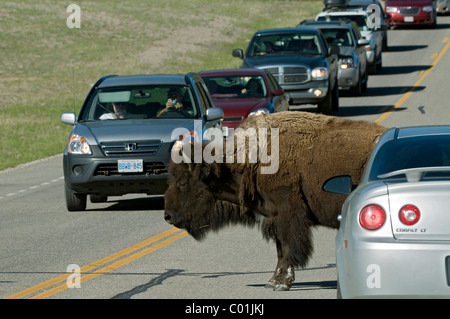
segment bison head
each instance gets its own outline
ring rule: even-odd
[[[248,214],[241,214],[242,209],[240,206],[239,194],[242,190],[241,183],[242,178],[240,174],[234,173],[226,163],[205,163],[207,162],[195,163],[192,159],[191,163],[182,162],[178,164],[173,162],[169,163],[169,173],[168,188],[165,193],[165,212],[164,217],[167,222],[178,228],[186,229],[195,239],[202,239],[209,230],[217,230],[230,223],[241,223],[249,226],[255,220]]]

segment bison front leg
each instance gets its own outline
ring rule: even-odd
[[[278,240],[276,240],[277,253],[278,259],[277,265],[274,273],[272,277],[266,285],[265,288],[273,289],[276,291],[285,291],[290,289],[291,285],[295,279],[295,272],[294,267],[283,257],[286,255],[286,251],[287,247],[283,247],[282,243]]]

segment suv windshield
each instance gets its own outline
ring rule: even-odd
[[[266,97],[268,93],[262,76],[231,75],[229,76],[217,76],[203,77],[204,80],[213,98],[231,98],[238,97],[236,98],[259,97]]]
[[[194,118],[198,116],[198,111],[191,90],[186,86],[164,86],[159,86],[117,87],[111,88],[97,89],[93,94],[86,106],[80,114],[79,121],[87,121],[129,119],[168,118]]]
[[[323,53],[319,38],[315,34],[307,33],[284,33],[282,34],[278,34],[260,35],[255,37],[249,47],[248,54],[249,57],[259,56],[273,54],[297,54],[320,55]]]
[[[404,169],[428,167],[435,167],[450,166],[450,135],[441,135],[439,136],[429,136],[402,138],[391,141],[383,145],[377,153],[370,172],[369,180],[377,180],[380,175]]]
[[[367,16],[363,15],[329,15],[325,16],[321,16],[317,18],[317,21],[336,21],[345,22],[352,21],[356,23],[360,31],[369,31],[370,29],[367,20]]]
[[[329,45],[346,46],[354,46],[353,39],[349,29],[338,28],[336,29],[323,28],[321,30],[323,34]]]

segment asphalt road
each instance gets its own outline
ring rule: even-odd
[[[289,299],[330,299],[336,297],[336,275],[334,249],[335,230],[318,227],[314,233],[315,254],[305,269],[296,271],[296,280],[289,292],[276,292],[263,288],[276,266],[276,252],[273,244],[265,241],[257,230],[233,227],[211,234],[203,242],[196,242],[184,232],[170,227],[163,219],[163,197],[128,196],[121,198],[112,198],[105,204],[89,204],[85,212],[67,212],[64,199],[62,164],[62,156],[56,156],[0,173],[0,298],[41,298],[100,299],[121,298],[152,299],[188,298],[221,299],[235,298],[256,299],[276,298]],[[346,92],[341,93],[339,116],[356,120],[376,121],[387,127],[432,124],[449,124],[448,75],[450,68],[449,36],[450,17],[439,17],[437,30],[421,29],[389,31],[389,50],[383,53],[383,72],[370,76],[368,91],[361,97],[350,97]]]

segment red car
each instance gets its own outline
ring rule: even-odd
[[[437,13],[433,0],[387,0],[385,3],[385,9],[387,16],[387,21],[390,27],[409,25],[423,25],[432,27],[436,27]]]
[[[241,69],[217,70],[204,71],[198,72],[206,84],[212,97],[215,106],[221,108],[224,114],[223,127],[234,128],[238,126],[246,117],[282,111],[286,111],[289,109],[288,100],[283,91],[272,74],[267,71],[258,69]]]

